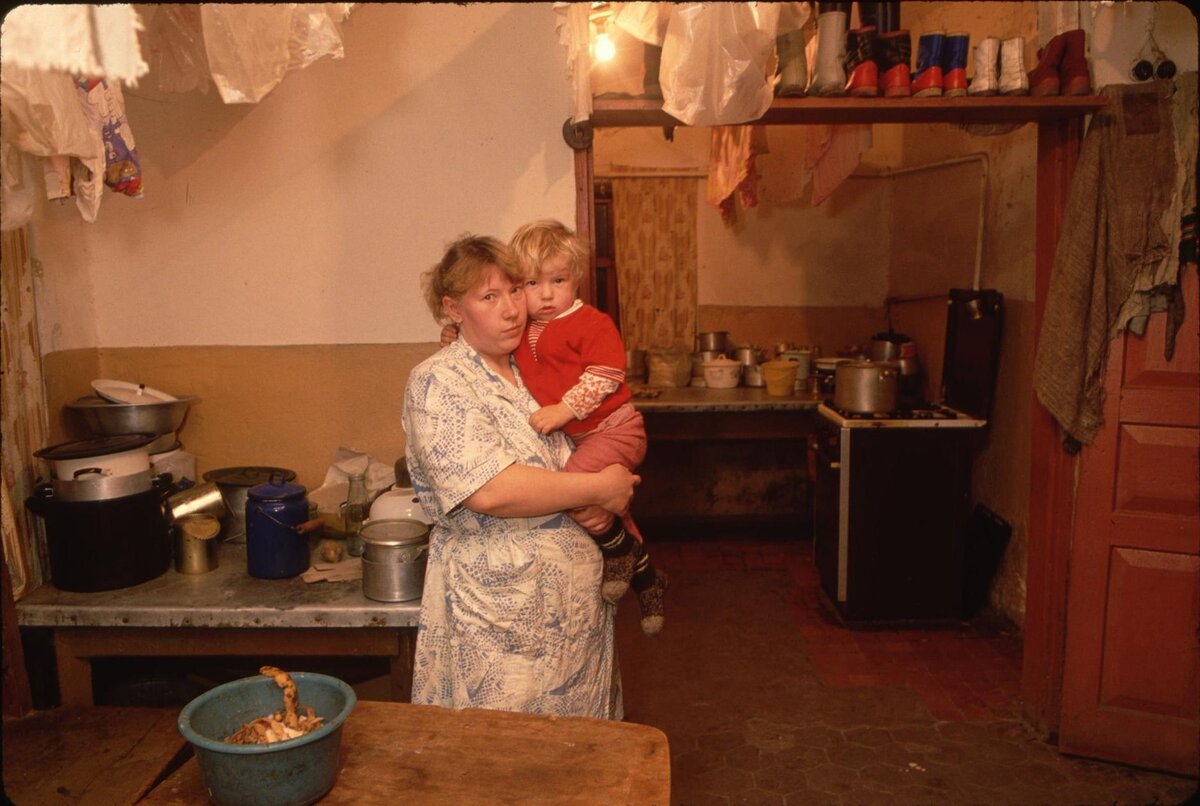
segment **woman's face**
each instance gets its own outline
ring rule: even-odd
[[[491,266],[478,284],[467,290],[458,300],[448,296],[443,298],[443,305],[446,312],[459,327],[462,337],[485,358],[506,363],[508,357],[517,347],[526,323],[526,308],[523,283],[510,281],[499,267]]]

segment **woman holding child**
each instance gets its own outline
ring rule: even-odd
[[[528,424],[529,415],[539,407],[526,389],[511,357],[526,328],[525,282],[508,248],[492,238],[465,237],[452,244],[442,259],[424,278],[426,301],[438,322],[457,324],[460,338],[415,368],[406,388],[403,416],[409,469],[424,511],[434,520],[418,636],[412,702],[456,708],[477,707],[562,715],[622,718],[620,686],[613,645],[613,609],[600,595],[602,556],[585,528],[601,532],[628,505],[639,478],[617,464],[594,473],[562,472],[571,449],[561,431],[540,435]]]

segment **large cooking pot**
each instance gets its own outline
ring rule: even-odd
[[[61,443],[35,451],[33,455],[47,462],[52,479],[73,480],[79,475],[99,474],[106,476],[124,476],[150,472],[150,460],[148,447],[157,437],[153,434],[125,434]]]
[[[94,501],[63,501],[56,496],[50,483],[39,485],[25,503],[28,509],[42,518],[44,522],[51,581],[59,589],[72,592],[92,592],[119,589],[151,580],[163,574],[170,564],[171,555],[169,535],[162,507],[164,479],[155,479],[152,489],[121,497]]]
[[[849,361],[838,364],[835,372],[834,405],[838,408],[855,413],[884,413],[897,409],[899,372],[898,366],[891,362],[861,361]]]

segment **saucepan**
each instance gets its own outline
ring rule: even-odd
[[[897,408],[899,370],[898,365],[892,362],[852,361],[840,363],[836,369],[834,395],[834,406],[855,413],[883,413],[893,411]]]

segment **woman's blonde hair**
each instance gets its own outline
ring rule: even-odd
[[[490,266],[497,266],[513,284],[520,284],[524,279],[510,248],[495,238],[464,234],[448,246],[441,260],[421,276],[421,284],[426,303],[438,324],[445,324],[450,321],[443,308],[443,298],[447,296],[460,300],[466,292],[483,280]]]
[[[557,220],[551,219],[541,219],[520,227],[513,236],[510,243],[516,258],[526,279],[535,276],[545,262],[561,253],[567,254],[570,259],[570,272],[572,279],[577,285],[582,282],[587,265],[587,249],[573,231]]]

